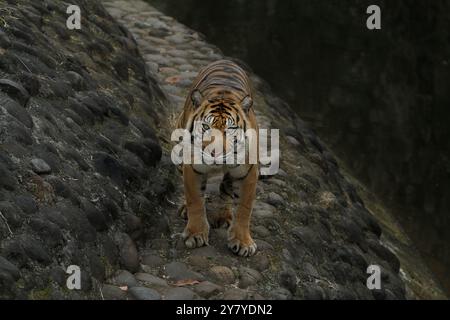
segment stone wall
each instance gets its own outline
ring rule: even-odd
[[[146,66],[130,33],[114,21],[97,1],[72,1],[80,6],[83,13],[81,31],[71,31],[66,28],[67,4],[60,1],[43,1],[9,0],[0,4],[0,283],[0,297],[31,298],[58,298],[100,297],[94,283],[104,281],[115,269],[126,268],[135,271],[140,268],[134,239],[143,234],[149,238],[154,228],[164,231],[168,223],[158,214],[165,194],[172,186],[167,178],[172,168],[166,170],[161,162],[162,152],[158,136],[159,126],[165,126],[163,94],[146,72]],[[82,267],[82,292],[65,290],[66,268],[73,264]]]

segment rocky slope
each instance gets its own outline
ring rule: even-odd
[[[8,1],[0,4],[0,234],[0,297],[31,298],[64,298],[99,297],[95,284],[104,281],[116,269],[123,267],[136,272],[139,268],[136,247],[133,239],[138,233],[150,237],[155,229],[162,230],[167,224],[158,206],[171,186],[160,163],[161,149],[156,133],[158,129],[161,91],[145,71],[145,65],[130,34],[115,22],[97,1],[76,1],[84,14],[80,32],[66,29],[67,5],[60,1]],[[82,273],[82,292],[65,290],[66,268],[72,264],[81,266]]]
[[[226,229],[211,230],[210,246],[188,251],[179,236],[185,223],[177,213],[182,199],[181,181],[170,161],[170,136],[172,120],[179,111],[191,81],[201,67],[222,57],[220,50],[206,43],[200,35],[157,11],[142,1],[103,1],[107,11],[96,1],[73,1],[82,7],[82,31],[65,30],[65,5],[58,1],[48,0],[37,3],[24,0],[10,0],[0,5],[2,30],[0,36],[0,203],[0,298],[41,298],[149,299],[403,299],[407,296],[398,258],[380,242],[381,228],[365,206],[352,185],[341,173],[335,159],[319,139],[261,79],[251,74],[257,91],[256,106],[260,128],[280,128],[281,171],[278,175],[260,180],[252,227],[259,249],[252,258],[237,258],[226,247]],[[80,265],[82,272],[82,291],[67,290],[65,270],[71,264]],[[371,291],[366,288],[367,265],[378,264],[382,270],[382,289]],[[208,211],[214,211],[216,180],[209,183]]]

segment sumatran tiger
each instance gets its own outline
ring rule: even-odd
[[[209,227],[203,194],[205,190],[208,177],[218,173],[224,175],[220,187],[220,197],[223,201],[223,210],[215,213],[212,223],[213,227],[228,226],[228,247],[236,254],[243,256],[251,256],[256,252],[257,246],[250,233],[250,223],[259,173],[258,162],[249,162],[247,153],[245,162],[230,164],[182,164],[182,170],[184,183],[185,203],[184,207],[188,219],[187,224],[182,235],[186,246],[192,248],[208,245]],[[253,140],[258,140],[258,128],[253,106],[253,96],[250,80],[243,69],[234,62],[226,60],[220,60],[207,66],[199,73],[192,86],[176,125],[180,129],[186,129],[193,135],[197,134],[199,130],[204,132],[214,128],[223,134],[223,152],[214,151],[209,154],[205,154],[205,144],[202,151],[203,155],[216,159],[221,157],[225,158],[231,153],[235,152],[235,144],[247,140],[248,136],[241,136],[237,139],[226,139],[226,132],[235,132],[239,129],[243,133],[250,129],[257,133]],[[233,215],[233,205],[236,201],[237,207]]]

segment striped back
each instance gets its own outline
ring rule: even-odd
[[[248,96],[252,97],[252,91],[250,86],[250,82],[246,73],[242,68],[232,61],[226,60],[219,60],[209,65],[202,70],[197,77],[192,88],[192,91],[196,89],[199,90],[202,95],[207,98],[220,98],[225,93],[231,93],[239,101]]]

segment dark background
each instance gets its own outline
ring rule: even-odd
[[[450,110],[449,84],[450,80],[450,1],[427,1],[285,0],[158,0],[150,2],[166,13],[206,35],[207,39],[221,48],[224,53],[244,60],[276,90],[304,119],[308,121],[354,175],[382,199],[384,203],[397,217],[443,285],[450,289],[450,223]],[[366,9],[371,4],[380,5],[382,12],[382,30],[371,31],[366,28]]]

